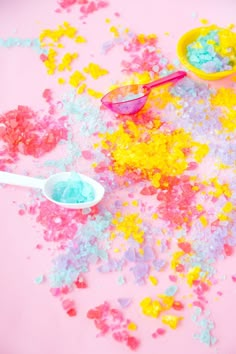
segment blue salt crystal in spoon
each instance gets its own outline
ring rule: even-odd
[[[55,184],[53,188],[52,197],[55,201],[63,203],[68,203],[72,204],[79,203],[83,203],[91,201],[95,198],[95,193],[93,187],[88,183],[82,180],[80,176],[79,175],[75,173],[71,173],[71,174],[70,178],[66,181],[61,181]]]

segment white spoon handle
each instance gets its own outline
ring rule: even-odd
[[[45,179],[42,179],[34,178],[26,176],[15,174],[2,171],[0,171],[0,183],[13,185],[27,187],[42,189],[45,183]]]

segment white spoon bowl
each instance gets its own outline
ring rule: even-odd
[[[99,203],[102,199],[104,195],[104,187],[98,182],[91,178],[87,176],[82,174],[78,174],[82,181],[88,183],[93,188],[95,196],[93,200],[87,202],[79,203],[64,203],[56,201],[52,198],[53,190],[54,186],[59,182],[64,182],[69,181],[71,176],[71,172],[64,172],[51,175],[49,178],[45,179],[34,178],[32,177],[15,174],[3,171],[0,171],[0,183],[19,186],[41,189],[44,196],[50,201],[56,204],[65,208],[72,209],[82,209],[89,208]]]

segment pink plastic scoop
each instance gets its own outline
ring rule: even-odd
[[[178,71],[162,78],[147,84],[141,85],[139,84],[123,86],[115,89],[106,94],[100,101],[108,108],[114,112],[120,114],[132,114],[136,113],[143,108],[151,91],[152,88],[174,81],[184,78],[188,74],[184,71]]]

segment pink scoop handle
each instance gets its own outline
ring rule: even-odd
[[[147,84],[143,85],[143,87],[147,89],[151,89],[158,86],[168,83],[172,81],[178,80],[183,78],[188,74],[184,71],[178,71],[174,73],[173,73],[162,78]]]

